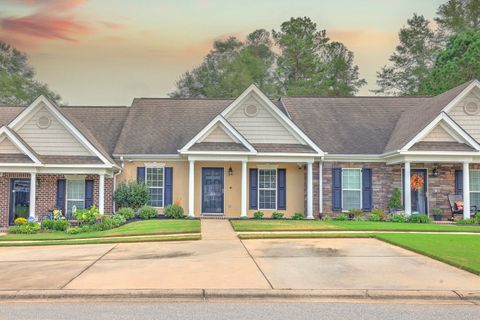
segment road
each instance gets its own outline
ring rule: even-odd
[[[126,302],[121,303],[115,302],[55,302],[51,303],[31,302],[16,302],[12,303],[0,303],[0,320],[37,320],[54,320],[58,319],[81,320],[100,320],[113,319],[117,320],[164,319],[206,319],[210,320],[223,319],[233,320],[242,319],[254,320],[297,319],[307,320],[312,319],[318,320],[325,319],[333,320],[338,319],[374,320],[397,319],[447,320],[477,319],[480,311],[480,306],[476,305],[414,304],[390,304],[317,302],[243,303],[222,303],[218,302],[182,303]]]

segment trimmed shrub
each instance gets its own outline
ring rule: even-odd
[[[254,211],[253,218],[256,219],[262,219],[264,215],[264,213],[260,211],[256,211],[255,213]]]
[[[82,229],[79,227],[71,227],[66,230],[67,235],[68,234],[77,234],[82,232]]]
[[[345,214],[341,214],[337,215],[334,219],[334,220],[339,221],[344,221],[348,220],[348,216]]]
[[[425,214],[413,214],[409,216],[407,222],[412,223],[431,223],[431,218],[429,217]]]
[[[372,211],[371,209],[371,214],[376,215],[378,215],[379,216],[381,221],[385,220],[386,218],[385,212],[383,210],[379,209],[373,209]]]
[[[139,218],[144,219],[152,219],[158,217],[158,213],[156,209],[150,206],[142,206],[138,211],[137,215],[138,215]]]
[[[126,219],[123,215],[115,214],[110,218],[114,221],[115,227],[120,227],[120,226],[125,224],[127,220]]]
[[[378,222],[382,220],[381,216],[377,214],[372,213],[368,218],[368,220],[374,222]]]
[[[20,217],[18,219],[17,217],[14,221],[14,224],[17,226],[23,225],[27,223],[28,222],[26,218]]]
[[[332,217],[330,215],[326,214],[322,217],[323,222],[324,221],[331,221],[332,219]]]
[[[131,180],[130,182],[124,182],[119,185],[114,194],[114,199],[116,204],[120,207],[127,207],[136,210],[141,207],[148,203],[150,197],[148,188],[144,183],[140,184]]]
[[[304,217],[304,213],[298,212],[297,212],[292,216],[292,220],[302,220],[306,217]]]
[[[120,215],[124,217],[127,220],[129,220],[135,217],[135,212],[132,208],[124,207],[122,208],[120,208],[116,213],[116,215]]]
[[[284,216],[284,214],[279,212],[273,212],[271,218],[274,219],[282,219]]]
[[[389,217],[389,221],[392,222],[402,223],[406,221],[406,219],[405,215],[401,214],[394,214]]]
[[[176,204],[171,204],[164,208],[164,213],[167,218],[176,219],[180,219],[185,217],[183,208],[180,206]]]
[[[464,225],[469,225],[474,224],[476,223],[475,219],[471,218],[469,219],[457,218],[459,219],[455,219],[455,221],[457,224]]]
[[[13,234],[34,234],[38,233],[39,230],[40,232],[40,226],[38,223],[34,222],[28,222],[26,223],[21,225],[13,226],[9,227],[7,232]]]
[[[58,231],[66,231],[70,225],[70,223],[66,220],[56,220],[46,219],[41,222],[41,229],[45,230]]]
[[[402,207],[401,200],[401,192],[399,188],[394,188],[392,192],[392,194],[388,202],[388,208],[392,210],[397,210],[401,208]]]

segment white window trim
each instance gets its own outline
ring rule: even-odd
[[[162,209],[164,208],[165,198],[165,166],[154,166],[150,165],[145,167],[145,184],[148,188],[150,191],[151,187],[153,189],[162,189],[162,195],[163,193],[162,200],[162,206],[158,207],[154,206],[151,207],[155,208]],[[164,172],[162,173],[163,177],[163,183],[161,187],[156,186],[154,187],[149,186],[147,182],[148,172],[149,169],[160,169]]]
[[[469,177],[470,179],[469,183],[470,187],[470,203],[472,202],[471,199],[472,199],[471,195],[475,193],[476,194],[480,193],[480,190],[476,191],[472,191],[471,183],[472,175],[471,173],[474,172],[480,172],[480,169],[469,169],[470,173]]]
[[[341,202],[342,212],[346,212],[352,209],[344,209],[344,197],[343,192],[346,191],[360,191],[360,208],[355,208],[362,210],[363,208],[363,194],[362,175],[362,168],[342,168],[341,183],[341,193],[342,191]],[[348,189],[344,188],[343,179],[343,171],[345,170],[355,170],[360,171],[360,189]]]
[[[258,184],[257,192],[258,210],[277,210],[278,204],[278,169],[276,168],[260,168],[258,169],[257,186]],[[260,200],[260,190],[274,190],[275,192],[275,207],[274,209],[270,208],[261,208],[260,205],[261,201]],[[274,170],[275,172],[275,188],[260,188],[260,171],[266,171],[269,170]]]
[[[66,215],[68,212],[68,201],[82,201],[84,204],[84,208],[85,206],[85,187],[86,181],[84,177],[83,179],[80,177],[71,177],[66,179],[65,188],[65,210],[64,214]],[[84,183],[84,195],[83,199],[69,199],[68,196],[68,182],[70,181],[83,181]]]

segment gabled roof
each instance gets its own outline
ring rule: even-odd
[[[40,164],[41,162],[38,156],[32,148],[20,137],[12,130],[6,126],[2,126],[0,129],[0,137],[4,135],[22,152],[23,156],[21,158],[24,159],[26,155],[30,161],[36,164]],[[19,160],[20,158],[17,154],[17,156],[9,155],[10,158]]]

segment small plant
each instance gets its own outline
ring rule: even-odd
[[[388,202],[388,207],[391,211],[395,211],[400,209],[402,207],[401,202],[401,193],[399,188],[394,188],[392,192],[392,194]]]
[[[138,211],[138,217],[142,219],[152,219],[158,217],[158,213],[156,209],[150,206],[142,206]]]
[[[26,224],[28,222],[26,218],[20,217],[18,219],[17,217],[14,221],[14,223],[16,226],[20,226]]]
[[[264,215],[264,213],[260,211],[256,211],[255,213],[254,211],[253,218],[256,219],[262,219]]]
[[[121,215],[121,216],[125,217],[126,220],[130,220],[130,219],[134,218],[135,214],[135,212],[132,208],[124,207],[125,208],[120,208],[116,213],[117,215]]]
[[[298,212],[297,212],[293,214],[292,219],[293,220],[303,220],[304,218],[304,213]]]
[[[38,223],[34,222],[27,222],[27,223],[20,225],[13,226],[9,227],[8,232],[7,230],[8,233],[17,234],[36,234],[39,230],[40,232],[40,226]]]
[[[90,209],[77,210],[74,214],[76,218],[80,224],[92,224],[94,223],[96,218],[101,215],[98,210],[98,209],[94,204]]]
[[[432,211],[433,216],[435,221],[441,221],[442,219],[442,210],[439,208],[433,208]]]
[[[129,182],[124,182],[119,185],[114,194],[114,199],[116,204],[120,207],[128,207],[136,210],[141,207],[148,203],[150,197],[148,187],[144,184],[142,184],[133,181]]]
[[[351,209],[353,210],[349,210],[348,215],[349,219],[357,221],[363,221],[364,213],[361,209]]]
[[[56,231],[66,231],[70,224],[67,220],[54,220],[46,219],[41,222],[41,229],[45,230]]]
[[[111,217],[116,227],[118,227],[125,224],[127,220],[126,219],[123,215],[115,214]]]
[[[348,220],[348,216],[345,214],[341,214],[337,215],[334,219],[334,220],[339,221],[344,221]]]
[[[332,219],[332,217],[330,215],[326,214],[322,217],[323,222],[324,221],[331,221]]]
[[[389,217],[389,221],[392,222],[402,223],[406,221],[406,219],[405,215],[401,214],[394,214]]]
[[[273,212],[271,218],[274,219],[282,219],[284,216],[284,214],[280,212]]]
[[[386,218],[385,212],[383,210],[379,209],[373,209],[371,212],[371,214],[377,215],[379,216],[381,221],[384,221]]]
[[[475,219],[471,219],[473,218],[468,219],[458,218],[459,219],[455,219],[456,224],[463,225],[469,225],[474,224],[476,223]]]
[[[68,234],[76,234],[81,233],[82,229],[79,227],[71,227],[66,230],[67,235]]]
[[[408,217],[408,222],[411,223],[431,223],[431,218],[426,215],[427,214],[413,214]]]
[[[185,217],[183,208],[180,205],[176,204],[171,204],[164,208],[164,213],[167,218],[176,219],[180,219]]]
[[[368,220],[374,222],[378,222],[382,220],[381,216],[377,214],[373,213],[368,217]]]

